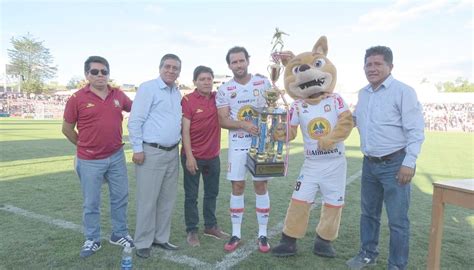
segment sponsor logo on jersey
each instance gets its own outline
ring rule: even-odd
[[[238,100],[237,102],[238,104],[242,104],[251,102],[251,100],[249,99],[245,99],[247,100]]]
[[[202,113],[203,111],[203,110],[198,108],[196,111],[196,113]]]
[[[235,92],[231,93],[231,94],[230,98],[233,99],[238,95],[236,94],[238,93]]]
[[[324,107],[324,111],[326,112],[330,112],[331,110],[331,106],[328,104],[327,103]]]
[[[234,90],[238,87],[234,86],[228,86],[227,89],[229,91]]]
[[[114,103],[115,107],[116,107],[120,108],[120,104],[119,100],[115,99],[114,98]]]
[[[258,89],[254,89],[253,91],[253,95],[255,96],[259,96],[259,90]]]
[[[336,201],[340,202],[344,201],[343,197],[341,195],[340,198]]]
[[[315,149],[307,149],[306,151],[306,155],[311,155],[315,156],[322,155],[327,155],[337,153],[339,152],[338,148],[334,148],[334,149],[324,151]]]
[[[251,121],[253,117],[257,115],[256,111],[249,105],[244,105],[246,106],[242,106],[238,112],[237,115],[238,120],[243,121]]]
[[[257,81],[253,82],[253,86],[261,85],[264,84],[264,80],[259,80],[261,81]]]
[[[305,111],[304,109],[302,113],[308,113],[308,110],[305,109]]]
[[[305,108],[309,107],[308,106],[308,104],[304,103],[302,103],[302,107]]]
[[[308,125],[308,129],[307,131],[309,135],[312,139],[317,139],[321,137],[326,136],[331,131],[331,127],[329,122],[328,120],[324,118],[319,117],[310,121]]]
[[[91,103],[87,103],[86,108],[90,108],[95,106],[95,104]]]

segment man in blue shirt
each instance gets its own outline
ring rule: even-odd
[[[390,234],[388,269],[406,269],[408,264],[409,244],[409,224],[408,211],[410,203],[410,183],[415,173],[415,164],[424,139],[424,124],[421,106],[413,88],[393,78],[391,74],[393,67],[393,56],[389,47],[377,46],[366,50],[364,70],[369,84],[360,90],[358,102],[355,109],[355,123],[360,133],[361,149],[364,155],[361,184],[361,206],[360,235],[361,245],[359,254],[346,262],[351,269],[359,269],[376,264],[380,229],[380,217],[384,202],[389,222]]]
[[[156,79],[145,82],[140,85],[133,103],[128,126],[130,139],[133,150],[132,160],[135,164],[136,180],[137,211],[135,237],[139,240],[135,242],[137,256],[145,258],[150,256],[151,246],[155,245],[167,250],[177,250],[176,246],[169,243],[172,214],[176,199],[179,164],[178,153],[178,147],[181,137],[181,95],[175,83],[180,73],[181,67],[181,60],[175,54],[167,54],[162,57],[160,64],[160,76]]]

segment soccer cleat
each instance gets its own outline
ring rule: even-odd
[[[224,250],[228,252],[232,252],[237,248],[241,241],[241,239],[240,238],[236,236],[232,236],[228,243],[227,242],[224,246]]]
[[[129,235],[124,236],[122,237],[116,236],[113,234],[112,234],[110,239],[109,242],[114,245],[118,245],[124,247],[128,247],[135,248],[132,237]]]
[[[266,253],[270,251],[270,245],[266,236],[260,236],[258,239],[258,243],[259,251],[263,253]]]
[[[80,253],[80,257],[84,258],[88,257],[92,255],[101,248],[101,246],[100,242],[95,242],[92,240],[86,240],[84,244]]]

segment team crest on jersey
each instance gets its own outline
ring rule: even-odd
[[[236,94],[238,93],[235,92],[231,93],[231,94],[230,98],[233,99],[238,95]]]
[[[115,99],[114,98],[114,103],[115,107],[116,107],[120,108],[120,104],[119,100]]]
[[[264,80],[259,80],[261,81],[257,81],[253,82],[253,86],[261,85],[264,84]]]
[[[246,105],[241,107],[237,115],[239,121],[251,121],[253,116],[257,115],[256,114],[255,110],[250,105]]]
[[[330,124],[328,120],[324,118],[319,117],[310,121],[308,125],[308,133],[312,139],[317,139],[321,137],[326,136],[331,131],[331,127]]]
[[[324,107],[324,111],[326,112],[330,112],[331,110],[331,106],[328,104],[327,103]]]
[[[95,104],[89,102],[88,104],[87,102],[86,108],[90,108],[95,106]]]
[[[253,95],[255,96],[259,96],[259,90],[258,89],[254,89],[253,91]]]
[[[201,113],[204,111],[201,109],[199,107],[196,111],[196,113]]]
[[[236,88],[236,86],[228,86],[227,89],[229,91],[237,89]]]

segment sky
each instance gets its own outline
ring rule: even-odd
[[[179,82],[192,84],[192,72],[197,65],[210,66],[216,75],[232,75],[224,58],[228,49],[234,46],[244,46],[251,54],[249,72],[268,75],[267,68],[270,63],[271,42],[276,27],[290,35],[283,36],[284,50],[290,50],[297,54],[310,50],[321,35],[327,36],[329,49],[328,57],[335,65],[338,71],[337,92],[354,93],[367,84],[363,69],[365,50],[371,46],[384,45],[392,49],[394,56],[394,77],[415,87],[423,80],[429,85],[462,77],[473,82],[473,2],[469,0],[377,1],[316,1],[247,0],[233,1],[110,1],[104,0],[88,1],[44,1],[0,0],[1,34],[0,77],[4,77],[4,65],[9,62],[7,49],[11,49],[11,37],[18,38],[28,33],[49,48],[58,69],[57,76],[51,80],[65,85],[73,77],[83,78],[83,64],[89,55],[101,55],[110,62],[111,78],[120,84],[138,84],[159,76],[159,61],[165,53],[175,53],[182,59],[182,69]]]

